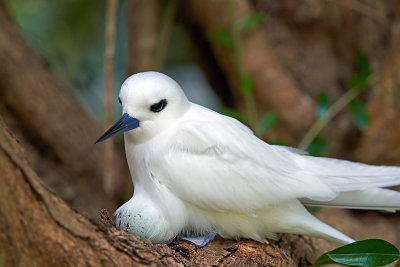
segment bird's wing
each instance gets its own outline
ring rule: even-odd
[[[220,115],[216,115],[210,119],[198,120],[187,120],[176,125],[168,140],[163,140],[157,148],[159,152],[148,164],[151,175],[178,197],[183,200],[204,209],[219,211],[245,211],[261,209],[269,205],[275,205],[281,202],[304,197],[321,201],[333,199],[339,193],[332,190],[323,182],[311,175],[303,175],[303,171],[291,157],[293,153],[288,150],[276,149],[255,137],[249,129],[234,119]]]

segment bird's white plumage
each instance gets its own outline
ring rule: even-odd
[[[160,153],[153,159],[149,166],[155,177],[172,191],[179,198],[205,209],[213,209],[223,212],[228,212],[238,211],[243,212],[262,209],[267,206],[302,197],[318,200],[331,200],[337,195],[323,180],[311,175],[298,167],[296,162],[291,156],[292,152],[276,153],[275,149],[251,134],[245,126],[230,118],[193,104],[191,108],[175,126],[167,130],[160,138],[161,144],[157,145]]]
[[[274,237],[275,232],[306,234],[348,244],[351,239],[315,218],[302,206],[301,201],[306,204],[395,210],[400,208],[400,193],[375,188],[400,184],[400,168],[374,166],[333,159],[311,157],[289,148],[269,145],[256,137],[248,128],[236,120],[189,102],[178,84],[165,75],[155,72],[147,72],[131,76],[122,86],[120,93],[124,113],[139,120],[141,124],[138,128],[125,133],[125,150],[135,189],[133,198],[116,211],[117,226],[130,232],[157,242],[168,242],[184,232],[202,234],[215,230],[224,238],[250,238],[260,241]],[[168,104],[161,112],[152,112],[148,107],[164,98]],[[373,200],[382,195],[382,201]]]

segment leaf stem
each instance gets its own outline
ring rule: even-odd
[[[308,131],[301,141],[299,145],[299,149],[306,150],[314,139],[331,120],[342,110],[353,100],[360,94],[362,90],[350,89],[335,102],[327,111],[324,117],[316,121]]]

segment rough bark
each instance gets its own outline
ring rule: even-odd
[[[33,52],[25,43],[9,17],[2,2],[0,0],[0,111],[28,149],[28,158],[36,170],[48,184],[77,208],[94,215],[101,207],[115,208],[116,195],[121,196],[122,184],[127,174],[125,160],[121,151],[115,154],[113,177],[114,181],[111,196],[105,194],[102,185],[102,166],[101,162],[103,148],[102,144],[94,146],[93,143],[103,131],[100,126],[62,86],[48,71]]]
[[[228,265],[237,266],[291,266],[296,263],[289,257],[288,251],[276,246],[272,246],[246,240],[238,242],[227,240],[217,239],[203,249],[195,249],[193,245],[187,242],[177,241],[168,246],[164,244],[153,244],[148,241],[142,241],[134,236],[118,230],[112,225],[112,221],[106,212],[102,212],[102,221],[98,222],[73,210],[63,201],[47,189],[36,174],[29,166],[24,157],[24,152],[19,143],[6,128],[4,123],[0,118],[0,186],[0,266],[136,266],[224,266]],[[300,253],[300,258],[306,261],[312,256]],[[298,244],[305,243],[301,240]]]

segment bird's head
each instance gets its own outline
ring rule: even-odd
[[[117,122],[98,139],[96,143],[100,142],[117,134],[129,131],[129,137],[134,142],[141,142],[147,140],[171,125],[181,116],[186,112],[189,106],[189,102],[181,88],[174,80],[163,74],[151,71],[136,74],[129,77],[122,85],[119,95],[119,101],[122,106],[122,118]]]

